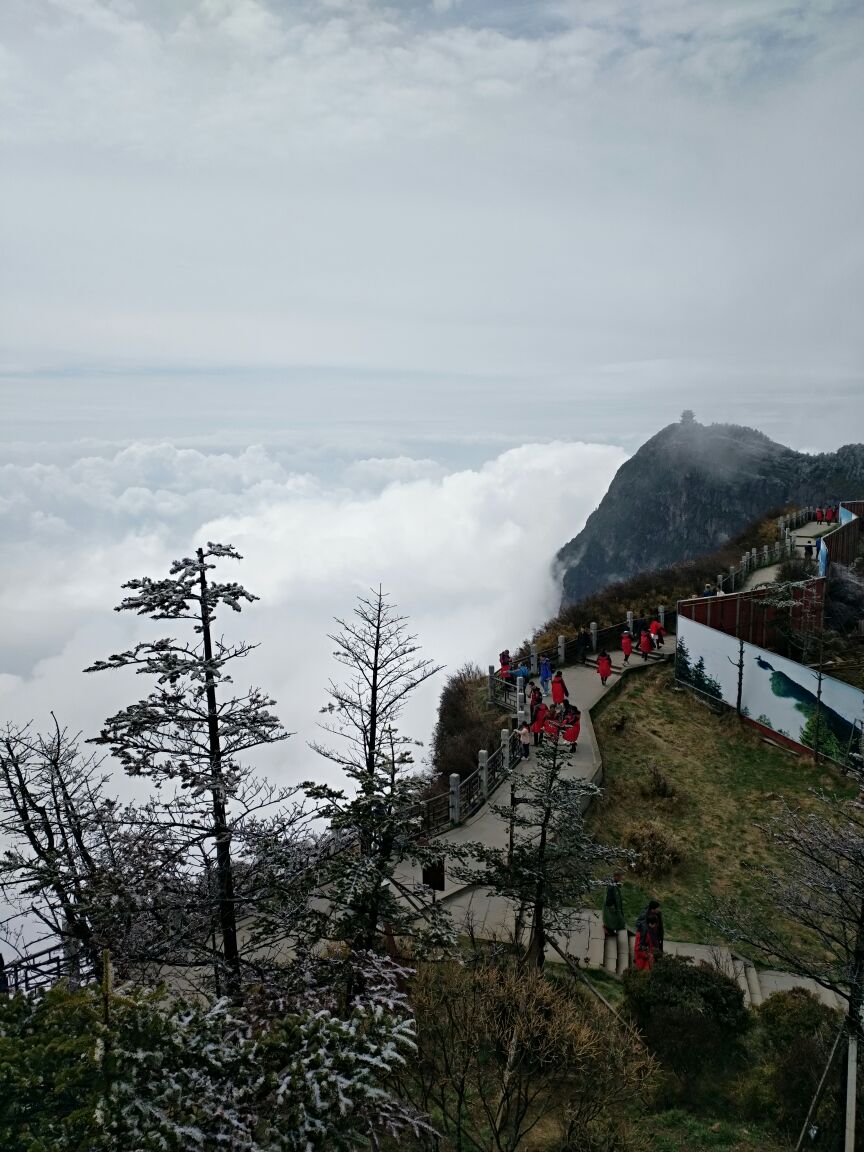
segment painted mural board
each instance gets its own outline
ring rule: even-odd
[[[817,716],[818,677],[815,670],[745,641],[742,689],[742,714],[800,745],[813,748],[817,740],[823,754],[845,765],[860,765],[864,724],[864,691],[823,674],[820,703]],[[739,641],[735,637],[679,616],[676,651],[676,679],[735,708],[738,688]]]

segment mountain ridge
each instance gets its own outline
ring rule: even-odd
[[[588,518],[583,529],[557,552],[556,562],[562,585],[562,606],[571,605],[613,583],[636,574],[694,559],[724,544],[757,518],[785,505],[837,500],[864,492],[864,444],[845,444],[833,453],[805,454],[776,442],[757,429],[731,424],[702,425],[687,411],[679,422],[665,426],[620,467],[601,503]]]

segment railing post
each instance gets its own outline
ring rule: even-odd
[[[509,729],[502,729],[500,733],[501,749],[501,756],[502,768],[505,773],[510,769],[510,733]]]
[[[537,675],[539,669],[538,660],[538,649],[537,644],[533,643],[530,646],[530,667],[532,675]]]
[[[632,634],[633,630],[634,614],[632,610],[627,610],[626,615],[627,628]]]
[[[478,753],[478,765],[480,776],[481,792],[485,801],[488,796],[488,750],[480,750]]]
[[[563,666],[565,662],[566,640],[563,635],[558,635],[558,664],[559,668]]]
[[[517,723],[521,725],[524,721],[527,708],[526,703],[524,687],[524,678],[518,675],[516,683],[516,703]]]
[[[488,665],[488,703],[493,704],[495,700],[495,665]]]
[[[723,589],[724,579],[724,575],[721,573],[716,576],[716,586],[718,591]]]
[[[661,604],[658,608],[658,619],[662,627],[665,629],[665,606]]]
[[[592,646],[592,650],[595,654],[598,649],[597,639],[598,627],[597,622],[593,621],[590,623],[590,627]]]
[[[451,825],[458,825],[460,821],[460,776],[456,773],[452,773],[449,778],[449,814]]]
[[[769,547],[767,544],[763,546],[763,563],[767,566],[770,561]]]
[[[749,569],[749,553],[744,553],[742,556],[742,563],[741,567],[743,575],[746,575]]]

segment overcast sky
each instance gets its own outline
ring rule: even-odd
[[[389,6],[366,0],[5,0],[0,3],[0,562],[0,716],[44,718],[51,706],[88,732],[129,694],[77,671],[136,633],[110,612],[124,578],[160,570],[203,538],[235,542],[249,557],[245,578],[265,599],[248,614],[248,637],[267,639],[253,668],[298,734],[285,763],[300,773],[330,664],[327,622],[359,589],[382,579],[414,618],[429,654],[452,667],[518,641],[555,608],[558,591],[548,569],[555,548],[575,534],[627,454],[688,406],[702,419],[749,423],[800,449],[821,450],[864,437],[863,196],[864,15],[853,0],[410,0]],[[436,685],[410,719],[427,737]]]

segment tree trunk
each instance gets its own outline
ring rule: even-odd
[[[197,552],[200,566],[201,616],[204,651],[206,664],[205,687],[208,711],[208,726],[213,826],[216,849],[218,906],[224,961],[226,968],[226,988],[232,999],[239,1000],[241,996],[240,958],[237,937],[235,900],[230,842],[231,836],[228,824],[221,766],[221,751],[215,685],[211,667],[212,649],[206,575],[203,550],[199,548]]]

